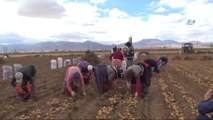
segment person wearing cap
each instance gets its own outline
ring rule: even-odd
[[[26,100],[30,98],[34,97],[35,93],[35,84],[36,70],[34,66],[35,65],[28,65],[30,66],[25,66],[17,71],[15,74],[15,78],[14,76],[11,81],[11,85],[15,88],[16,88],[16,92],[22,97]]]
[[[127,70],[129,66],[133,65],[134,53],[134,47],[133,47],[131,42],[128,42],[124,45],[127,47],[127,51],[124,53],[127,55],[125,55],[127,59]]]
[[[80,68],[77,66],[72,66],[67,69],[65,80],[64,83],[63,94],[67,95],[68,96],[76,96],[76,94],[80,94],[85,96],[86,95],[85,90],[85,86],[82,74]]]
[[[138,63],[139,64],[134,64],[129,67],[126,72],[126,76],[127,82],[126,80],[127,86],[131,91],[133,96],[136,97],[141,97],[142,93],[142,81],[141,76],[142,76],[144,72],[144,68],[142,64]]]
[[[212,116],[213,110],[213,89],[210,89],[205,93],[204,98],[204,99],[199,102],[198,109],[199,114],[197,118],[197,120],[213,120],[213,114]]]
[[[83,76],[84,82],[86,84],[88,84],[92,76],[93,72],[93,67],[89,62],[85,61],[80,61],[77,65],[81,70],[81,72]]]

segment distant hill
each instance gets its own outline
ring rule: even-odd
[[[0,52],[1,50],[3,52],[6,47],[7,51],[11,52],[20,51],[29,51],[32,47],[34,45],[28,44],[13,44],[9,45],[0,45],[0,50],[1,48]]]
[[[0,51],[3,51],[3,48],[6,47],[8,51],[13,52],[16,50],[17,51],[46,51],[63,50],[88,50],[86,49],[95,50],[101,50],[110,49],[115,45],[105,45],[95,42],[90,41],[80,42],[74,42],[60,41],[58,42],[42,42],[35,44],[31,45],[27,44],[21,44],[5,45],[0,45],[0,46],[2,49]]]
[[[166,40],[152,39],[143,39],[137,42],[133,43],[134,47],[138,48],[145,47],[170,47],[175,46],[179,46],[183,43],[176,42],[178,41],[170,40]]]
[[[4,47],[6,47],[8,51],[12,52],[16,51],[15,50],[20,52],[21,51],[25,52],[28,51],[45,51],[64,50],[88,50],[86,49],[95,50],[108,50],[114,47],[115,45],[113,44],[109,45],[101,44],[101,42],[86,41],[84,42],[74,42],[61,41],[57,42],[42,42],[35,44],[20,44],[6,45],[2,45],[0,44],[1,49],[0,49],[3,53]],[[180,47],[182,44],[182,42],[178,42],[174,40],[168,40],[150,39],[143,39],[141,40],[133,43],[133,45],[135,48],[150,47]],[[195,47],[198,46],[208,46],[211,44],[209,43],[205,43],[197,41],[192,41]],[[120,47],[124,47],[124,43],[119,45]]]
[[[109,49],[113,46],[111,45],[105,45],[95,42],[90,41],[80,42],[72,42],[61,41],[57,42],[43,42],[33,45],[32,48],[34,50],[41,50],[48,51],[57,49],[60,50],[85,50],[89,49],[92,50],[96,50],[103,49],[101,50],[108,49]]]

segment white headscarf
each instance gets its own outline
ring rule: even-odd
[[[23,79],[23,73],[19,72],[18,71],[15,75],[16,82],[18,83],[22,83]]]

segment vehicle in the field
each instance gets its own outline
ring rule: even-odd
[[[192,45],[192,43],[185,43],[182,45],[182,49],[183,53],[194,53],[193,43]]]

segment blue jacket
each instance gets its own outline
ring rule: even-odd
[[[205,119],[213,120],[213,116],[212,115],[210,119],[206,114],[209,113],[213,112],[213,100],[203,100],[199,103],[198,107],[199,117],[198,115],[198,120]]]

